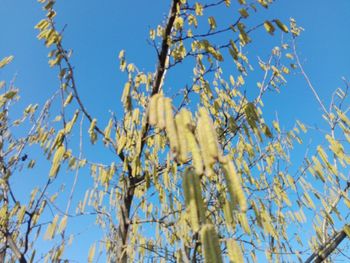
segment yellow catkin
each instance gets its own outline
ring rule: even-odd
[[[259,117],[257,113],[256,108],[253,103],[247,103],[245,106],[244,110],[246,115],[247,121],[249,125],[252,129],[256,128],[256,122],[259,122]]]
[[[246,213],[239,213],[238,216],[238,220],[244,231],[246,233],[250,235],[251,233],[250,227],[248,222],[247,215]]]
[[[172,107],[171,99],[167,98],[165,100],[164,98],[165,115],[165,119],[166,131],[168,139],[169,139],[170,147],[173,152],[177,152],[179,148],[179,143],[178,134],[176,128],[175,122],[173,114]]]
[[[165,109],[164,104],[165,100],[163,96],[159,97],[157,104],[157,127],[160,129],[164,129],[165,127]]]
[[[289,31],[288,27],[279,20],[277,19],[274,20],[274,21],[279,28],[280,29],[284,32],[286,33],[290,32]]]
[[[186,132],[185,136],[188,143],[189,149],[192,155],[192,163],[197,175],[202,175],[203,173],[203,165],[202,158],[200,152],[200,150],[195,138],[194,134],[188,129]]]
[[[110,119],[107,126],[106,127],[104,131],[105,139],[109,140],[110,138],[111,131],[113,126],[113,119]]]
[[[54,155],[51,168],[49,175],[50,177],[54,177],[57,174],[61,164],[61,162],[63,158],[65,151],[65,147],[62,145],[58,147]]]
[[[72,120],[70,122],[66,123],[66,125],[64,131],[65,134],[69,134],[70,133],[72,129],[74,124],[75,124],[79,114],[79,113],[78,109],[74,114]]]
[[[186,128],[187,129],[188,129],[192,130],[193,128],[192,117],[191,112],[185,109],[182,109],[180,113],[182,117],[182,120]]]
[[[203,159],[204,164],[206,169],[210,169],[212,165],[213,165],[215,161],[209,153],[209,146],[208,142],[207,135],[204,128],[205,125],[202,119],[199,119],[197,123],[197,127],[196,132],[197,130],[197,136],[201,151],[201,152]]]
[[[130,82],[127,82],[124,86],[123,95],[122,93],[122,98],[121,100],[125,107],[126,106],[129,104],[130,97],[129,99],[130,94],[130,90],[131,86]]]
[[[187,133],[192,133],[194,129],[193,125],[191,112],[185,109],[182,109],[177,115],[175,120],[178,130],[178,137],[180,141],[180,148],[179,161],[182,162],[187,162],[188,152],[190,152],[190,143],[188,142]],[[192,138],[190,140],[192,143]]]
[[[97,120],[95,119],[94,118],[91,122],[90,127],[88,131],[90,137],[90,141],[94,144],[95,143],[97,139],[97,135],[95,131]]]
[[[198,122],[201,123],[201,127],[198,123],[198,127],[200,126],[201,129],[203,129],[203,134],[206,139],[207,149],[208,147],[208,153],[211,158],[217,158],[218,156],[218,143],[216,134],[214,126],[210,116],[209,115],[206,109],[202,107],[202,108],[199,109],[199,118]]]
[[[213,166],[214,162],[213,159],[208,152],[206,148],[207,147],[201,147],[201,154],[203,161],[204,166],[205,168],[205,172],[207,177],[213,179],[213,176],[215,176],[214,169],[213,171]]]
[[[242,253],[241,248],[237,242],[233,239],[229,239],[227,242],[227,249],[229,258],[231,262],[237,263],[244,262],[243,254]]]
[[[196,232],[199,230],[201,223],[205,221],[204,205],[201,193],[201,187],[199,177],[194,173],[192,168],[190,168],[185,170],[183,181],[183,186],[185,198],[186,210],[189,216],[192,228]]]
[[[199,116],[197,124],[197,136],[201,150],[201,153],[203,160],[207,176],[211,177],[215,174],[212,168],[215,163],[218,156],[218,144],[216,135],[214,127],[210,117],[207,112],[205,108],[199,108]]]
[[[204,223],[206,220],[204,203],[203,201],[201,184],[199,176],[192,172],[192,179],[195,197],[196,206],[198,209],[198,216],[201,223]]]
[[[247,205],[245,196],[241,183],[241,181],[232,161],[228,160],[228,157],[226,157],[223,166],[225,174],[226,181],[231,199],[235,208],[238,205],[243,212],[247,210]]]
[[[233,211],[233,209],[230,202],[225,198],[223,206],[223,210],[224,214],[225,223],[228,229],[230,229],[234,228],[235,224],[234,226]]]
[[[206,263],[222,263],[223,261],[222,259],[220,246],[217,234],[213,225],[211,224],[205,224],[202,228],[201,233],[201,237],[202,249],[204,253],[204,258]]]
[[[157,125],[157,103],[160,96],[160,94],[156,94],[151,97],[148,110],[148,121],[150,125]]]
[[[61,233],[59,234],[63,233],[66,228],[67,222],[67,218],[69,218],[65,215],[66,216],[62,216],[64,217],[62,218],[58,228],[58,233]]]
[[[94,244],[90,247],[88,255],[88,260],[86,260],[90,263],[94,261],[93,260],[95,253],[96,248],[96,244]]]
[[[73,94],[71,92],[67,97],[64,103],[63,107],[65,107],[69,105],[73,98]]]
[[[26,206],[22,206],[19,210],[17,214],[17,220],[18,224],[22,224],[23,222],[23,221],[25,214],[26,210]]]
[[[186,135],[186,127],[183,118],[182,110],[180,113],[175,116],[175,120],[176,128],[178,134],[179,144],[179,148],[178,161],[182,163],[186,162],[187,160],[188,151],[188,147],[186,138],[185,133]]]

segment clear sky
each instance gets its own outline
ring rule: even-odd
[[[83,101],[92,115],[106,122],[110,109],[120,114],[121,108],[120,97],[125,79],[119,72],[118,56],[119,50],[126,49],[128,61],[133,62],[142,70],[151,71],[155,70],[156,58],[154,50],[147,42],[150,28],[154,27],[166,18],[170,1],[158,0],[147,1],[141,0],[129,1],[95,0],[71,0],[57,2],[58,19],[60,26],[67,24],[64,36],[65,48],[73,48],[73,60],[78,86]],[[322,98],[328,104],[332,92],[338,87],[342,87],[341,77],[350,78],[350,51],[349,47],[350,37],[350,0],[278,0],[269,10],[259,12],[254,20],[279,18],[286,23],[291,16],[305,29],[298,41],[298,49],[305,68]],[[21,96],[20,107],[33,103],[42,103],[58,88],[57,71],[49,68],[47,61],[47,50],[42,43],[36,39],[37,31],[33,28],[45,15],[39,3],[33,0],[0,0],[0,58],[10,55],[16,56],[13,63],[0,72],[0,80],[9,80],[16,74],[16,85],[20,88]],[[282,127],[291,128],[297,118],[309,125],[322,122],[320,109],[305,82],[299,74],[289,77],[287,87],[282,89],[280,94],[271,94],[265,99],[266,113],[274,116],[277,111]],[[257,32],[253,43],[261,55],[268,54],[272,46],[265,43],[266,33],[262,36]],[[86,253],[86,243],[80,243],[83,255],[72,253],[72,257],[84,263]],[[91,235],[86,240],[87,244],[95,236]],[[17,187],[22,187],[19,181]]]
[[[118,71],[118,62],[117,57],[119,50],[123,49],[127,51],[128,60],[134,62],[139,68],[151,71],[155,68],[155,58],[153,49],[146,41],[149,29],[165,19],[168,6],[167,1],[128,1],[58,1],[58,21],[68,25],[65,31],[65,46],[74,49],[73,59],[80,88],[84,101],[93,113],[103,116],[109,109],[114,110],[118,108],[119,96],[124,81]],[[350,2],[346,0],[327,1],[307,0],[295,0],[291,1],[279,0],[269,10],[256,14],[260,18],[267,18],[278,17],[283,21],[287,22],[289,17],[294,17],[305,30],[299,41],[299,50],[306,69],[322,97],[326,98],[337,87],[341,85],[340,77],[349,75],[350,49],[346,47],[350,36],[346,30],[350,25],[350,19],[347,14],[350,9]],[[16,83],[21,89],[24,105],[28,102],[43,102],[56,88],[54,80],[56,75],[55,71],[49,69],[47,62],[47,52],[42,43],[36,39],[37,32],[33,27],[44,15],[39,4],[35,1],[0,0],[0,30],[1,34],[0,49],[1,58],[12,53],[15,57],[14,63],[0,74],[7,77],[17,73]],[[300,82],[300,77],[290,78],[288,89],[281,93],[275,103],[280,103],[279,114],[288,113],[292,119],[301,118],[302,107],[292,107],[299,103],[305,105],[306,101],[312,99],[306,87],[304,82]],[[99,98],[90,95],[99,90]],[[317,107],[310,107],[312,113],[316,113]],[[268,46],[265,53],[269,52]],[[259,52],[264,54],[263,50]]]

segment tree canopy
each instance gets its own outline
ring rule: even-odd
[[[46,14],[35,25],[38,40],[43,42],[48,54],[48,63],[57,76],[55,93],[47,95],[46,104],[30,104],[19,114],[20,91],[14,81],[0,81],[0,262],[70,262],[76,253],[85,253],[86,261],[131,262],[313,262],[348,258],[345,239],[350,237],[349,196],[350,181],[347,169],[350,162],[347,144],[350,140],[350,120],[348,116],[348,81],[344,78],[342,87],[335,90],[331,98],[325,102],[305,70],[297,48],[297,42],[304,29],[292,18],[287,22],[277,17],[260,20],[259,14],[275,3],[271,0],[205,1],[176,0],[168,1],[168,15],[150,30],[147,44],[153,49],[155,65],[148,69],[129,61],[127,49],[119,51],[118,62],[123,81],[122,94],[114,110],[98,118],[85,103],[74,63],[74,53],[66,43],[68,27],[59,20],[58,3],[53,0],[39,0],[38,8],[42,8]],[[322,142],[311,147],[305,139],[309,129],[316,128],[298,121],[287,130],[278,118],[264,112],[265,97],[288,88],[288,80],[298,75],[305,79],[304,86],[310,90],[324,120],[321,130],[315,132]],[[38,181],[29,183],[30,192],[26,192],[20,177],[37,172]],[[87,244],[77,231],[76,224],[84,225],[95,242]],[[10,54],[0,60],[0,73],[14,58]],[[301,149],[306,155],[296,164],[296,148]],[[71,251],[76,243],[84,245],[84,252]],[[102,89],[88,94],[97,101]],[[259,42],[274,39],[269,49]],[[77,186],[80,180],[87,182],[82,188]],[[254,34],[265,33],[257,40]],[[312,235],[306,233],[305,229],[312,229]]]

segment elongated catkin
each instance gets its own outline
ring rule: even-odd
[[[218,237],[214,227],[212,224],[205,224],[202,228],[201,233],[201,237],[202,249],[204,253],[204,258],[206,263],[223,263],[222,258],[220,246]]]
[[[183,111],[179,111],[181,112],[175,116],[175,121],[176,127],[179,143],[179,148],[178,161],[181,163],[183,163],[187,161],[188,155],[188,145],[187,140],[185,135],[186,133],[186,129],[185,122],[183,118]]]
[[[162,96],[160,96],[157,102],[157,127],[160,129],[164,129],[165,127],[165,106],[164,101],[165,103],[165,98]]]
[[[160,94],[156,94],[152,96],[149,103],[148,114],[148,121],[150,125],[157,125],[157,108],[158,100],[160,96]]]
[[[245,212],[247,209],[247,205],[245,195],[241,184],[241,180],[234,166],[233,162],[229,160],[227,156],[225,158],[225,162],[223,163],[222,164],[225,174],[226,181],[230,196],[231,196],[231,201],[233,202],[233,206],[235,207],[239,206],[242,212]]]
[[[173,114],[172,107],[171,99],[167,98],[164,99],[165,117],[165,123],[167,136],[169,140],[171,150],[174,152],[177,152],[179,148],[179,143],[178,134],[176,128],[175,122]]]
[[[197,232],[200,228],[201,223],[205,222],[204,203],[203,203],[201,186],[199,178],[197,174],[195,174],[192,168],[187,168],[184,174],[183,182],[183,186],[185,198],[186,210],[189,215],[189,217],[193,230]]]

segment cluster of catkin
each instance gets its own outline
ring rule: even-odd
[[[149,124],[154,126],[161,130],[165,130],[171,149],[179,163],[185,163],[189,161],[189,154],[191,155],[192,161],[192,166],[197,176],[201,176],[205,172],[210,178],[214,173],[213,168],[214,164],[218,162],[225,174],[225,178],[230,196],[233,203],[234,207],[240,207],[241,211],[246,211],[247,206],[243,190],[241,186],[241,179],[235,168],[233,163],[228,156],[222,156],[213,122],[207,110],[203,107],[199,108],[198,113],[197,122],[195,126],[191,112],[186,109],[182,109],[175,117],[172,108],[172,102],[170,98],[166,98],[161,94],[155,94],[151,99],[149,104],[148,119]]]
[[[187,163],[190,153],[192,157],[192,164],[197,174],[201,176],[204,172],[204,166],[207,173],[211,170],[216,161],[219,157],[219,148],[216,133],[213,124],[209,115],[205,108],[200,108],[197,125],[195,128],[191,112],[183,108],[176,116],[173,115],[172,102],[170,98],[163,97],[163,94],[156,94],[150,99],[148,118],[149,124],[154,126],[161,130],[165,130],[168,138],[171,150],[176,156],[178,163]]]
[[[214,174],[213,166],[218,162],[225,175],[225,179],[232,206],[245,212],[247,208],[246,199],[242,188],[240,175],[236,171],[235,166],[228,156],[223,156],[218,141],[213,122],[207,110],[203,107],[199,108],[196,125],[193,120],[191,112],[183,108],[175,117],[173,112],[171,99],[165,97],[161,94],[155,94],[150,100],[148,112],[148,120],[149,124],[156,127],[161,130],[165,130],[169,143],[171,149],[179,163],[186,163],[192,160],[192,166],[185,170],[182,182],[185,196],[185,202],[190,224],[194,232],[200,231],[205,253],[205,257],[214,259],[219,252],[220,248],[214,226],[206,219],[205,206],[202,196],[201,181],[201,176],[205,173],[210,179]]]
[[[198,176],[191,167],[185,170],[183,181],[183,185],[185,197],[186,211],[187,211],[192,229],[196,232],[200,231],[200,235],[206,262],[222,262],[221,257],[219,241],[214,226],[206,219],[204,203],[202,198],[202,194],[200,180],[199,176]]]

